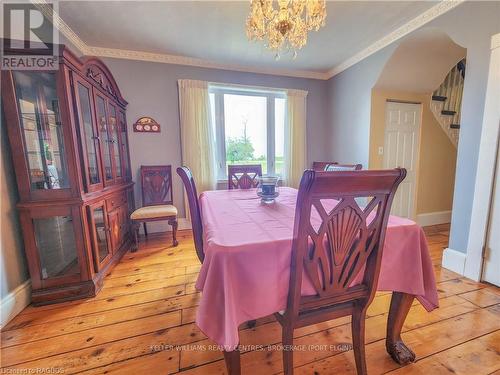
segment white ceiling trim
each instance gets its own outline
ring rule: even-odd
[[[375,42],[368,47],[326,72],[269,68],[258,68],[239,65],[218,63],[213,61],[184,56],[128,50],[90,46],[83,41],[60,16],[55,10],[53,13],[53,23],[56,28],[85,55],[153,62],[201,67],[206,68],[228,70],[244,72],[314,79],[327,80],[338,74],[403,37],[449,11],[459,5],[466,0],[444,0]],[[47,4],[46,0],[30,0],[46,15],[51,16],[51,10]]]
[[[438,17],[454,8],[466,0],[444,0],[421,14],[394,31],[388,34],[371,45],[335,67],[329,70],[327,73],[328,79],[338,74],[366,58],[421,27]]]
[[[491,48],[492,50],[500,47],[500,33],[492,36],[491,44]]]
[[[47,4],[46,0],[30,0],[48,19],[52,18],[53,25],[75,46],[79,49],[82,54],[88,55],[88,51],[89,47],[71,28],[60,16],[55,9],[53,9]]]
[[[262,74],[266,74],[295,77],[302,78],[319,79],[323,80],[328,79],[326,73],[302,70],[279,69],[273,68],[262,68],[250,67],[239,65],[218,63],[213,61],[176,55],[153,53],[130,50],[96,47],[88,46],[88,53],[95,56],[154,62],[192,66],[215,69],[227,70]]]

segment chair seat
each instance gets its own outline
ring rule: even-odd
[[[134,220],[152,219],[156,218],[177,216],[177,208],[172,205],[155,205],[153,206],[148,206],[137,209],[131,214],[131,219]]]

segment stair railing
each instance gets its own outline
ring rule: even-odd
[[[465,58],[452,68],[445,78],[443,82],[433,94],[430,107],[435,117],[443,130],[448,136],[451,142],[457,147],[458,143],[461,114],[461,107],[464,83]]]

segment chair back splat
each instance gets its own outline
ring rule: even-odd
[[[247,189],[254,188],[258,186],[258,178],[262,176],[262,167],[259,163],[254,165],[228,165],[228,189]]]
[[[170,165],[164,166],[141,166],[141,176],[142,196],[143,206],[160,205],[170,205],[173,203],[172,190],[172,174]]]
[[[135,244],[133,251],[137,251],[139,246],[139,232],[140,224],[143,223],[144,235],[148,236],[147,226],[147,222],[166,220],[172,227],[172,238],[173,246],[177,246],[178,242],[176,236],[178,226],[177,215],[177,209],[173,204],[172,181],[172,173],[170,165],[158,165],[156,166],[141,166],[140,170],[141,174],[142,207],[135,210],[130,216],[133,224]]]
[[[203,263],[204,258],[203,239],[203,229],[198,195],[194,179],[190,170],[188,167],[177,167],[177,174],[180,176],[185,188],[189,206],[192,227],[196,252],[201,263]]]

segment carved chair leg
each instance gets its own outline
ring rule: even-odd
[[[401,336],[401,332],[404,322],[413,302],[415,296],[409,294],[397,292],[393,292],[392,296],[387,325],[386,348],[387,352],[390,354],[394,361],[401,365],[405,365],[415,361],[416,357],[414,352],[403,343]]]
[[[366,361],[365,352],[365,330],[366,308],[365,306],[359,306],[361,307],[356,307],[352,315],[352,324],[351,322],[352,333],[353,349],[355,358],[357,373],[359,375],[366,375],[367,373]]]
[[[293,328],[289,327],[283,326],[282,334],[283,356],[283,367],[285,375],[293,375]]]
[[[175,248],[178,244],[178,242],[176,237],[178,226],[178,222],[176,217],[175,219],[171,219],[168,223],[172,226],[172,233],[173,241],[173,245]]]
[[[241,375],[240,353],[237,347],[235,350],[231,351],[225,351],[223,352],[228,374],[231,375]]]
[[[139,244],[139,232],[140,224],[136,222],[133,222],[132,227],[134,234],[134,245],[132,249],[132,252],[136,252],[138,250]]]
[[[147,225],[145,221],[143,224],[144,232],[146,237],[148,236],[147,227]]]

